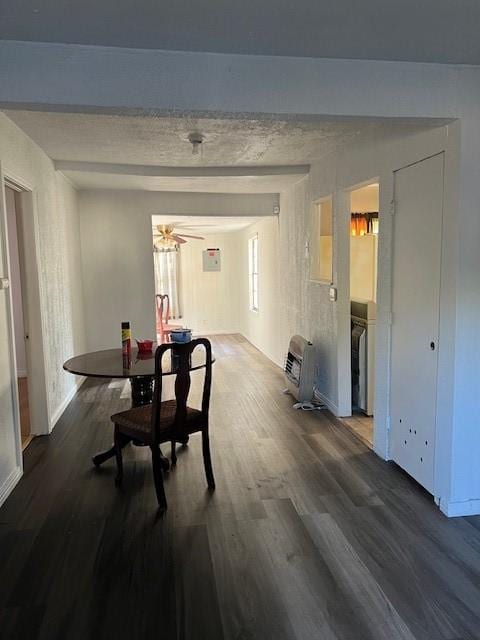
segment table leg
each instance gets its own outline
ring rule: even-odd
[[[131,388],[132,407],[136,407],[152,403],[153,397],[153,388],[154,380],[153,376],[145,375],[147,376],[139,376],[130,378]]]

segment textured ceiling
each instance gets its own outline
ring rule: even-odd
[[[193,233],[197,235],[209,235],[215,233],[235,232],[249,226],[262,219],[258,217],[233,217],[183,216],[176,216],[152,215],[152,225],[167,224],[172,224],[177,231],[183,230],[186,233]]]
[[[350,140],[369,124],[353,122],[257,120],[251,119],[227,119],[176,117],[139,117],[111,115],[37,112],[31,111],[8,111],[4,112],[55,160],[172,166],[291,165],[308,164],[327,154],[337,146]],[[200,131],[204,137],[199,156],[192,155],[192,146],[188,140],[189,133]]]
[[[83,189],[138,189],[142,190],[235,193],[278,193],[286,186],[300,180],[312,163],[367,131],[392,135],[439,124],[431,122],[368,121],[360,119],[347,121],[251,119],[140,116],[22,111],[9,110],[4,112],[52,158],[77,187]],[[189,135],[193,132],[200,132],[204,138],[199,155],[193,155]],[[239,176],[225,175],[217,168],[232,168]]]
[[[152,167],[199,167],[208,172],[210,167],[308,165],[354,138],[362,131],[375,125],[363,122],[296,121],[175,117],[133,116],[21,111],[7,111],[6,114],[54,160]],[[202,177],[134,175],[110,173],[105,169],[101,172],[93,171],[87,164],[79,170],[63,171],[79,189],[135,189],[165,191],[257,193],[276,193],[286,186],[301,179],[302,175],[249,175],[237,177],[218,177],[207,175]],[[194,155],[188,137],[191,132],[200,132],[204,138],[199,155]]]
[[[0,0],[0,38],[7,39],[159,49],[295,56],[417,61],[480,64],[480,39],[477,32],[480,19],[480,2],[473,0],[319,0],[176,0],[82,0]]]

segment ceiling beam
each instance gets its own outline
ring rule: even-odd
[[[217,114],[233,113],[240,117],[250,114],[309,116],[424,118],[462,117],[471,102],[475,102],[480,70],[466,66],[370,61],[323,59],[165,51],[26,42],[0,41],[0,104],[3,108],[63,110],[101,110],[105,112],[133,110],[137,113],[156,114],[198,112]]]
[[[54,167],[59,171],[84,172],[106,174],[164,177],[246,177],[269,176],[290,176],[294,175],[303,176],[308,174],[310,170],[310,165],[281,165],[259,166],[204,166],[172,167],[148,165],[139,165],[57,160]]]

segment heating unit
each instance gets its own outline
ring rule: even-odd
[[[285,362],[284,372],[287,385],[287,389],[299,402],[312,401],[314,386],[314,348],[311,342],[298,335],[296,335],[291,338]]]

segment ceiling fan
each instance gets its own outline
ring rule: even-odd
[[[187,242],[186,238],[203,240],[204,237],[182,233],[176,233],[174,229],[174,225],[159,224],[153,227],[153,232],[154,243],[156,246],[167,247],[175,247],[176,245],[183,244]]]

